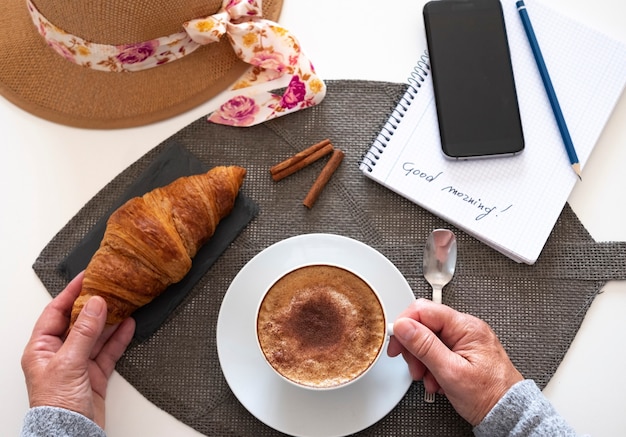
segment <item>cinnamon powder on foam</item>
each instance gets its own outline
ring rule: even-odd
[[[285,275],[274,284],[263,300],[259,313],[257,324],[260,344],[268,361],[281,374],[294,382],[313,387],[332,387],[346,383],[363,373],[375,359],[384,342],[385,335],[384,316],[380,302],[369,286],[356,275],[338,267],[323,265],[315,265],[300,268]]]

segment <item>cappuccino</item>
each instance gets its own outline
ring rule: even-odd
[[[295,270],[285,275],[272,285],[263,299],[257,317],[257,336],[263,353],[272,367],[287,379],[301,385],[317,388],[330,388],[345,384],[358,377],[368,369],[377,358],[384,344],[386,333],[384,310],[377,296],[367,283],[356,275],[342,268],[326,265],[310,265]]]

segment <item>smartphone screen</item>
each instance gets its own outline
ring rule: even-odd
[[[524,147],[524,140],[505,25],[500,0],[436,0],[426,4],[423,11],[428,47],[432,70],[435,98],[443,153],[449,158],[468,158],[513,155],[522,151]]]

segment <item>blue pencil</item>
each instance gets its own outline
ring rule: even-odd
[[[533,53],[545,88],[563,141],[571,164],[574,171],[582,181],[579,161],[560,106],[542,54],[523,0],[518,0],[516,5]]]

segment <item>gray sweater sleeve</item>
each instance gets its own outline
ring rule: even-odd
[[[513,437],[524,436],[576,436],[575,432],[556,411],[550,402],[542,393],[533,380],[524,380],[514,385],[500,400],[487,415],[480,424],[473,429],[475,436],[484,437],[509,436]]]
[[[21,432],[20,437],[42,437],[46,436],[65,437],[73,437],[77,436],[86,437],[106,437],[105,432],[95,423],[81,414],[62,408],[44,406],[31,408],[25,416]]]

